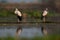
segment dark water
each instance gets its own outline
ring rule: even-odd
[[[16,30],[18,27],[22,27],[22,31],[20,35],[18,36],[23,37],[30,37],[39,36],[43,36],[41,29],[41,27],[45,27],[49,35],[50,34],[60,34],[60,23],[47,23],[43,24],[45,23],[41,23],[39,24],[30,24],[32,25],[28,24],[16,25],[17,24],[13,25],[14,24],[10,25],[1,25],[0,28],[0,37],[13,36],[14,38],[16,31]]]

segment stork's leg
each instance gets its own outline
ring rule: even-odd
[[[19,20],[18,18],[18,22],[21,22]]]
[[[46,20],[44,15],[43,20],[44,23]]]
[[[17,16],[18,20],[19,23],[20,21],[20,16]]]

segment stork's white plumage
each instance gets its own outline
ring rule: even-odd
[[[14,12],[16,15],[18,19],[18,22],[22,21],[22,13],[16,8]]]
[[[48,9],[46,7],[46,11],[45,9],[42,15],[45,16],[47,15],[48,11],[47,12]]]
[[[48,13],[48,8],[46,8],[43,12],[41,17],[41,21],[42,19],[45,23],[45,19]]]
[[[16,14],[19,16],[22,16],[21,12],[16,8],[14,12]]]

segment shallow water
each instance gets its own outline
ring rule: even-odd
[[[40,28],[34,27],[27,28],[23,27],[22,30],[21,34],[18,36],[23,37],[31,37],[38,36],[42,36],[41,28],[39,27]],[[0,26],[0,37],[13,36],[14,37],[16,32],[17,26],[12,27],[14,26]],[[12,28],[9,28],[10,27]]]
[[[0,28],[0,37],[13,36],[14,37],[16,33],[16,31],[18,27],[22,27],[22,31],[20,35],[18,36],[23,37],[30,37],[39,36],[43,36],[41,29],[41,27],[45,27],[49,35],[50,34],[60,34],[60,23],[44,23],[46,24],[40,23],[42,24],[34,24],[30,25],[32,24],[29,24],[25,25],[27,24],[19,25],[12,25],[14,24],[10,25],[1,25]]]

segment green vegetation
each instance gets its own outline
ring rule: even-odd
[[[56,13],[55,11],[49,11],[47,16],[54,17],[59,17],[60,15],[60,13]]]
[[[22,38],[23,40],[27,39],[26,40],[30,39],[31,40],[60,40],[60,35],[50,35],[48,36],[44,36],[42,37],[36,36],[32,38]]]
[[[17,21],[17,18],[16,15],[15,15],[13,10],[7,10],[7,9],[0,9],[0,22],[16,22]],[[27,19],[28,21],[31,21],[31,19],[36,22],[37,21],[40,22],[41,20],[40,18],[41,18],[42,11],[41,10],[21,10],[22,13],[23,15],[24,13],[27,14],[27,16],[25,15],[25,16],[22,16],[26,18],[27,17]],[[57,13],[53,11],[50,11],[48,12],[48,15],[47,15],[48,17],[59,17],[60,16],[60,13]],[[37,18],[37,19],[34,19],[34,18]],[[30,18],[32,18],[30,19]],[[26,17],[25,16],[26,16]],[[49,21],[49,20],[48,20]]]
[[[40,10],[24,10],[23,9],[22,14],[25,13],[29,16],[32,17],[41,17],[42,11]],[[15,16],[14,11],[12,12],[11,10],[1,9],[0,10],[0,17],[9,17],[7,18],[12,17],[14,18]],[[50,17],[55,16],[60,16],[60,14],[53,11],[49,11],[47,16],[52,16]]]
[[[41,37],[37,36],[31,38],[23,37],[18,39],[23,40],[60,40],[60,35],[48,35],[50,36],[45,36]],[[0,40],[16,40],[16,38],[14,37],[0,37]]]
[[[14,13],[9,10],[4,9],[0,9],[0,17],[14,17]]]

